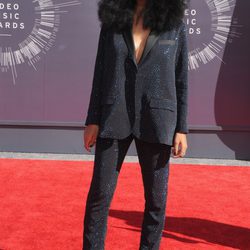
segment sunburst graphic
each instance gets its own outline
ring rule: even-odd
[[[189,70],[197,70],[202,65],[207,64],[217,58],[223,63],[225,63],[220,56],[221,51],[224,49],[227,42],[232,42],[232,39],[237,38],[241,35],[237,30],[240,26],[236,18],[233,18],[233,11],[237,0],[204,0],[210,12],[211,18],[211,31],[212,35],[211,39],[207,42],[202,42],[201,46],[200,46],[189,51]]]
[[[82,4],[79,0],[68,1],[61,3],[55,3],[51,0],[34,0],[29,3],[34,5],[34,25],[32,30],[28,36],[24,40],[19,43],[15,49],[9,46],[4,47],[0,46],[0,66],[1,72],[6,72],[11,71],[14,85],[18,76],[16,66],[27,63],[31,67],[36,70],[35,64],[39,61],[46,52],[50,50],[56,39],[56,35],[59,29],[60,22],[60,18],[61,14],[69,12],[65,8]],[[8,37],[12,34],[5,34],[1,33],[0,37]]]

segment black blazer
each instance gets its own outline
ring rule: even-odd
[[[188,56],[186,27],[183,21],[179,26],[169,31],[165,31],[158,34],[153,31],[150,32],[141,58],[138,65],[135,58],[135,50],[132,35],[132,27],[129,27],[121,32],[116,32],[110,27],[108,28],[102,25],[100,33],[90,100],[85,125],[92,124],[99,124],[99,136],[104,137],[122,139],[132,133],[138,138],[150,142],[156,142],[173,145],[175,132],[188,133],[187,120],[188,80]]]

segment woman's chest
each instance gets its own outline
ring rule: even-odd
[[[134,61],[138,63],[143,64],[150,61],[154,63],[158,61],[169,63],[169,61],[174,61],[177,48],[178,44],[178,39],[175,39],[177,35],[173,32],[164,32],[157,35],[157,36],[151,32],[147,31],[147,32],[140,34],[124,32],[118,33],[110,33],[106,40],[105,51],[107,61],[112,61],[113,66],[122,62],[129,56],[134,57]],[[145,49],[147,52],[145,55]]]
[[[141,27],[133,27],[132,32],[131,30],[132,35],[133,51],[137,64],[140,60],[142,56],[144,50],[147,43],[147,39],[148,39],[150,33],[150,29],[145,30]]]

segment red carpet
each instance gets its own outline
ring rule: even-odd
[[[80,250],[82,243],[83,219],[84,208],[93,168],[93,162],[52,160],[38,160],[0,159],[0,250],[28,250],[32,249],[61,250]],[[170,168],[169,187],[165,227],[161,245],[161,249],[179,250],[204,249],[235,249],[250,250],[250,245],[250,190],[249,186],[250,180],[250,167],[191,165],[183,165],[171,164]],[[108,223],[108,229],[106,241],[106,250],[138,250],[140,234],[140,227],[142,220],[144,202],[142,182],[139,165],[131,163],[124,163],[121,170],[116,191],[111,205]]]

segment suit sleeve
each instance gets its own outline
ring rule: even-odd
[[[185,134],[189,133],[187,122],[188,106],[188,49],[187,38],[186,25],[182,22],[180,29],[178,40],[178,47],[176,57],[176,64],[175,72],[177,103],[177,122],[175,132],[185,133]]]
[[[90,97],[89,105],[85,122],[85,125],[94,124],[99,125],[100,121],[101,109],[100,103],[101,105],[102,86],[101,81],[102,83],[102,79],[104,64],[104,50],[105,34],[106,34],[104,26],[102,25],[99,35],[99,38],[97,52],[94,69],[94,73],[93,77],[92,86]]]

